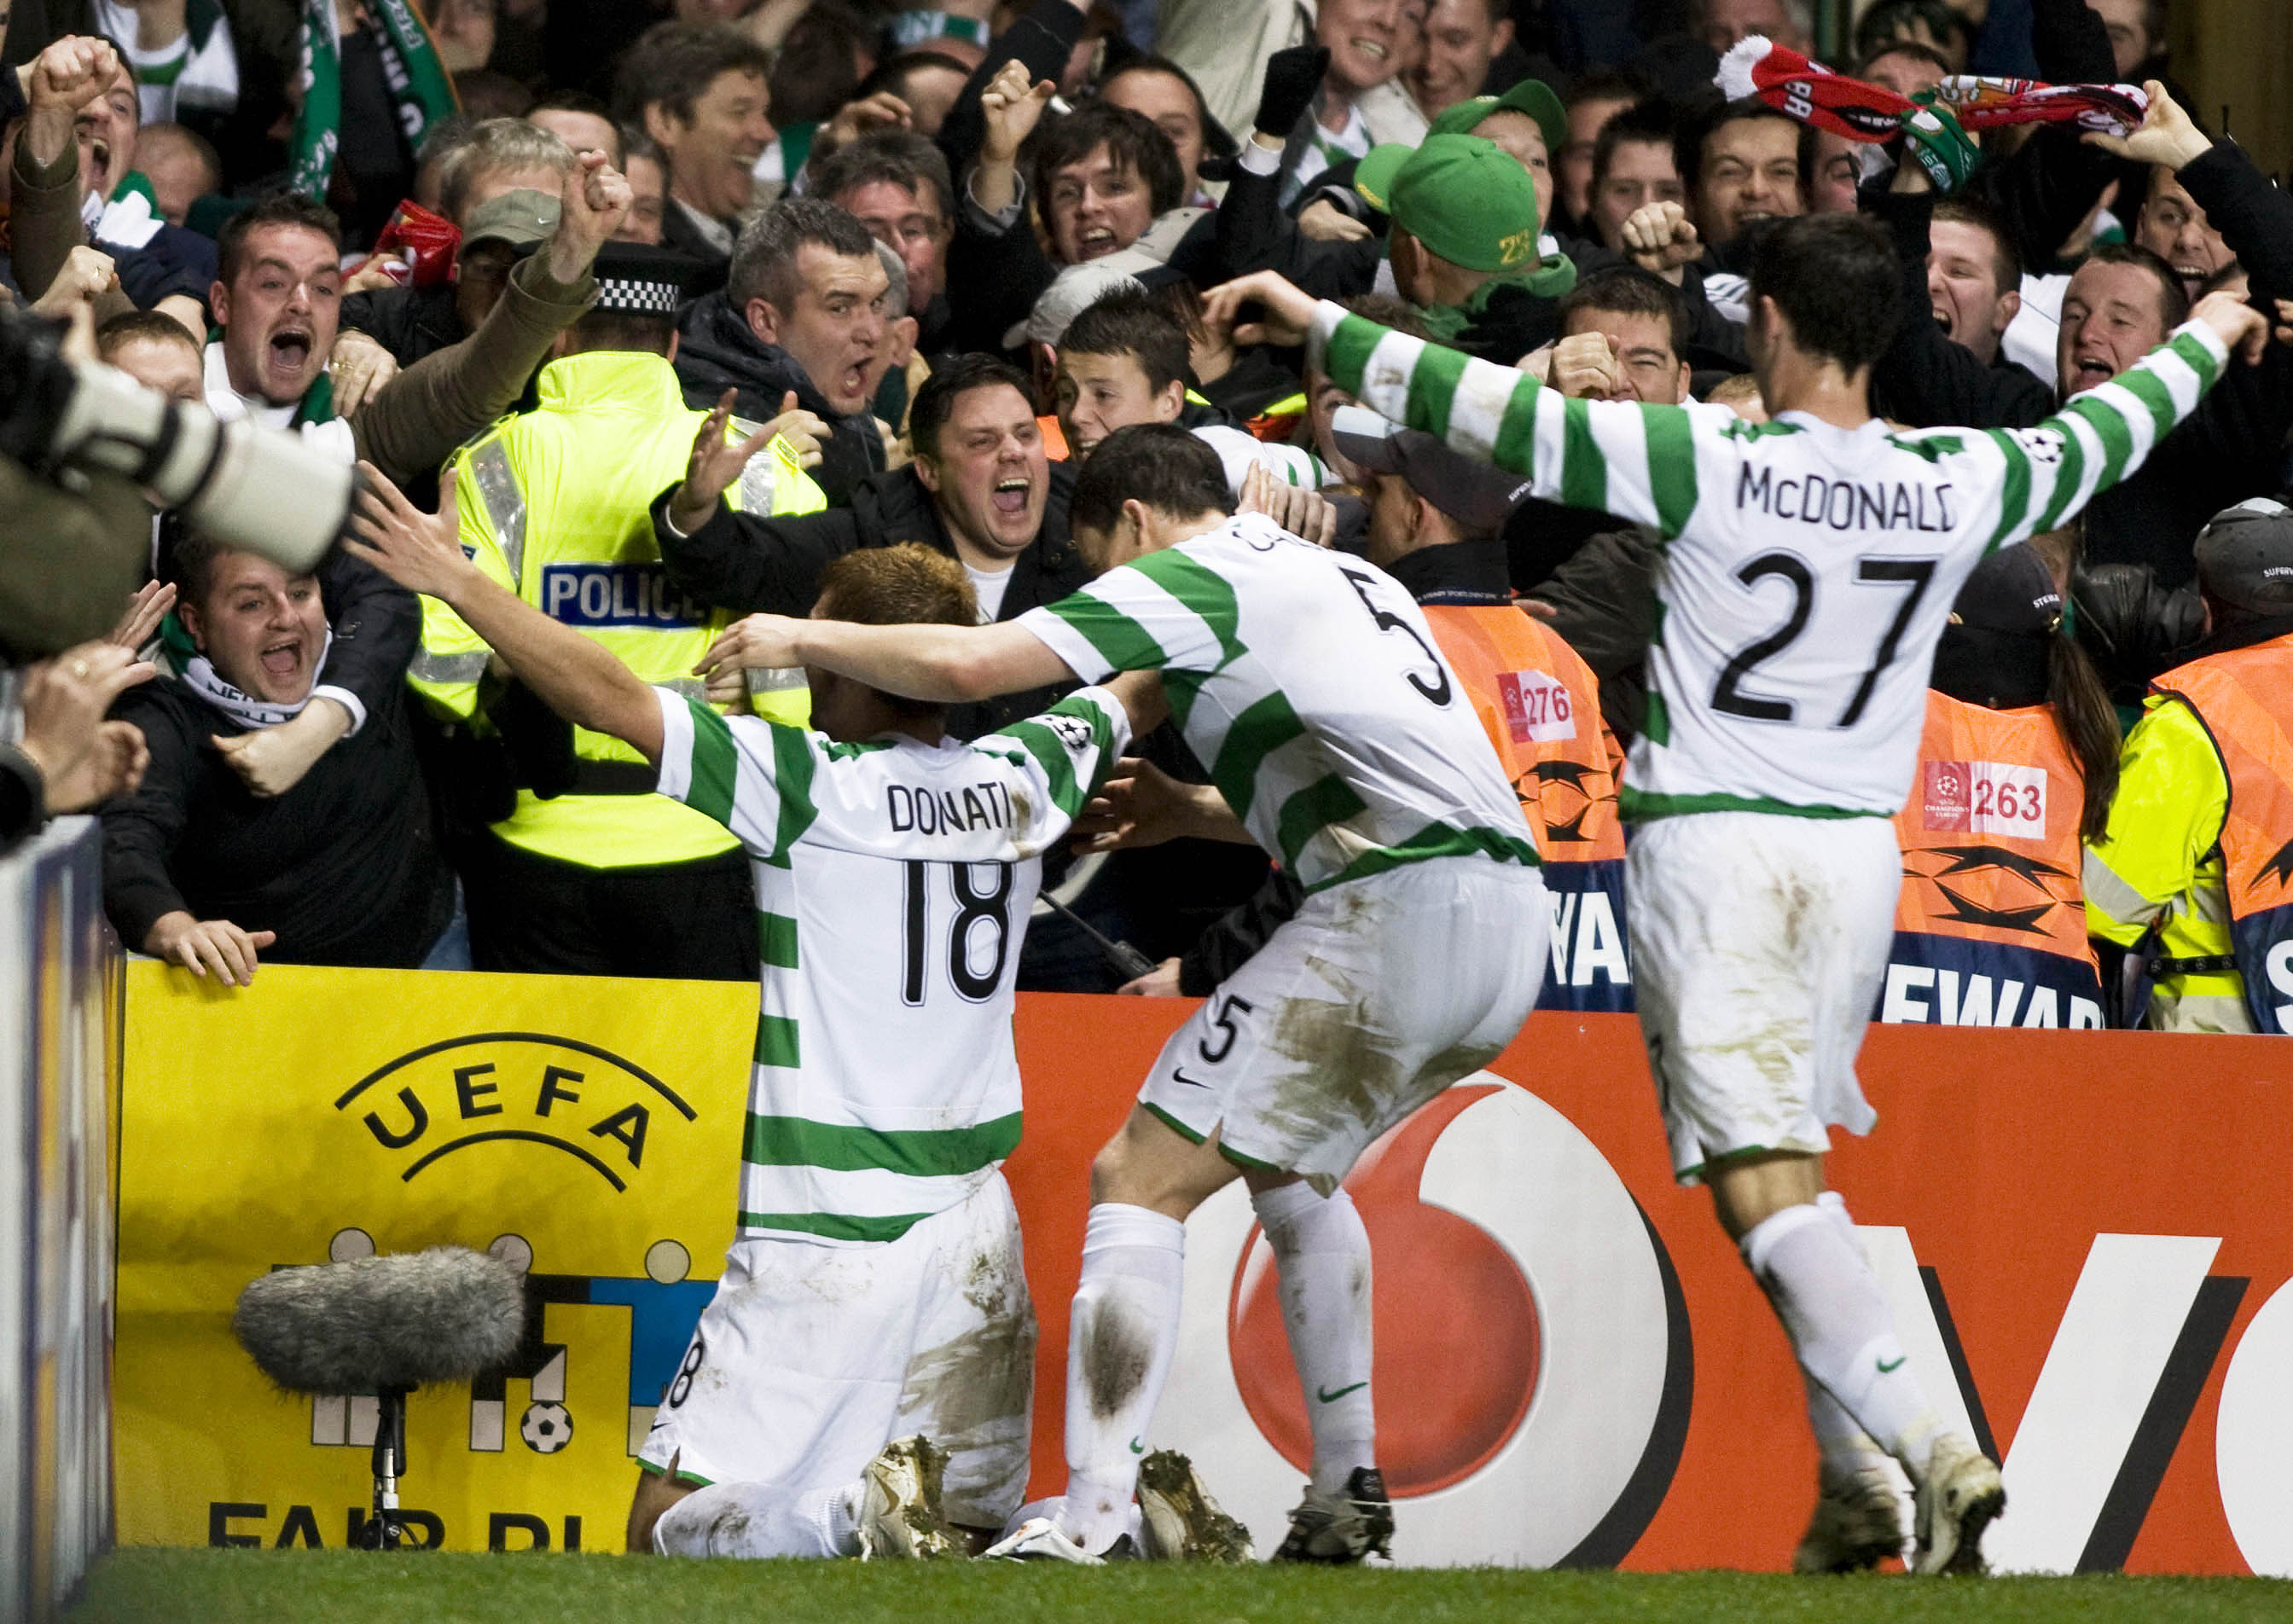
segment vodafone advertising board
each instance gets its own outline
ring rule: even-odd
[[[281,1398],[230,1344],[226,1313],[239,1286],[271,1265],[451,1240],[506,1254],[529,1273],[528,1344],[509,1377],[415,1396],[406,1496],[433,1542],[457,1548],[616,1546],[637,1444],[718,1268],[729,1226],[754,993],[733,986],[269,968],[249,992],[223,996],[154,965],[131,967],[121,1133],[117,1386],[120,1537],[129,1542],[339,1545],[363,1496],[371,1407]],[[1870,1141],[1842,1140],[1831,1161],[1930,1393],[2004,1459],[2010,1507],[1986,1543],[2002,1570],[2293,1573],[2293,1241],[2278,1185],[2293,1122],[2293,1052],[2267,1039],[1875,1026],[1861,1071],[1882,1122]],[[1698,1191],[1674,1187],[1633,1018],[1540,1013],[1506,1053],[1376,1144],[1349,1182],[1373,1245],[1380,1442],[1405,1563],[1782,1568],[1811,1506],[1815,1463],[1787,1343]],[[1027,1135],[1009,1165],[1040,1318],[1033,1493],[1059,1488],[1065,1308],[1074,1283],[1090,1155],[1123,1117],[1149,1061],[1191,1006],[1184,1001],[1038,997],[1018,1006]],[[1237,1184],[1188,1224],[1185,1336],[1147,1446],[1185,1448],[1267,1550],[1303,1479],[1309,1434],[1274,1297],[1271,1262]]]

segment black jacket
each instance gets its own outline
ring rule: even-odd
[[[210,739],[246,731],[177,680],[165,678],[125,694],[114,713],[141,729],[150,748],[150,763],[138,792],[103,810],[105,907],[127,945],[140,950],[155,920],[177,909],[279,936],[261,957],[279,962],[414,967],[443,930],[452,912],[452,877],[439,853],[429,798],[421,781],[402,683],[369,710],[366,727],[328,750],[294,788],[279,797],[257,798],[223,759]]]
[[[688,293],[723,287],[729,271],[730,255],[702,234],[676,199],[664,198],[661,246],[701,262],[703,270],[688,286]]]
[[[853,491],[850,505],[808,514],[772,517],[735,512],[722,505],[709,521],[689,536],[678,537],[666,523],[666,492],[652,509],[656,538],[669,580],[690,598],[735,612],[806,616],[817,597],[821,575],[832,560],[855,549],[915,541],[952,557],[959,554],[912,467],[868,476]],[[1068,538],[1067,509],[1074,476],[1066,465],[1051,463],[1044,520],[1037,538],[1016,561],[997,618],[1003,621],[1068,595],[1090,578],[1090,571]],[[1066,683],[952,708],[947,727],[952,737],[974,738],[1045,708],[1075,684]]]
[[[2282,450],[2293,421],[2293,352],[2273,343],[2257,367],[2233,360],[2192,416],[2159,442],[2137,473],[2095,498],[2084,514],[2084,561],[2149,565],[2167,588],[2192,579],[2192,542],[2207,520],[2229,505],[2281,488]],[[1904,325],[1872,374],[1877,409],[1913,426],[2030,427],[2056,409],[2051,392],[2018,368],[1990,368],[1944,336],[1932,319],[1924,277],[1932,205],[1927,196],[1886,193],[1867,199],[1890,225],[1904,265]],[[2224,140],[2180,170],[2177,177],[2248,271],[2252,303],[2267,311],[2273,299],[2293,296],[2293,205],[2234,143]]]
[[[391,353],[402,368],[467,337],[457,311],[455,287],[450,283],[420,287],[394,287],[347,295],[341,302],[340,327],[364,334]]]
[[[678,346],[674,364],[689,407],[711,409],[727,387],[736,390],[735,415],[760,424],[780,414],[786,393],[795,392],[798,405],[832,425],[820,464],[809,472],[833,505],[847,502],[862,480],[884,468],[884,450],[875,425],[864,412],[843,416],[834,411],[799,364],[784,350],[760,341],[723,291],[705,295],[685,307],[680,318]]]

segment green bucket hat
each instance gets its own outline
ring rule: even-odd
[[[1544,82],[1533,78],[1521,80],[1501,96],[1476,96],[1453,105],[1430,122],[1429,134],[1470,134],[1482,121],[1500,111],[1519,111],[1530,117],[1540,128],[1550,158],[1556,161],[1568,141],[1567,116],[1559,96]]]
[[[1433,134],[1414,149],[1395,143],[1373,149],[1356,167],[1355,190],[1439,258],[1467,270],[1492,272],[1510,271],[1537,263],[1540,224],[1534,185],[1527,169],[1488,141],[1465,134]]]

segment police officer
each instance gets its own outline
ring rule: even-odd
[[[2061,634],[2064,600],[2038,549],[2020,545],[1995,553],[1971,575],[1956,601],[1932,667],[1917,775],[1896,823],[1905,871],[1878,1019],[1890,1022],[2041,1027],[2099,1027],[2104,1005],[2080,886],[2081,833],[2101,830],[2116,777],[2119,734],[2108,696],[2082,649]]]
[[[652,770],[626,744],[565,723],[519,684],[490,673],[487,647],[444,605],[425,598],[423,643],[409,676],[433,710],[455,723],[447,780],[465,792],[465,812],[489,828],[469,833],[463,862],[474,958],[479,969],[742,980],[758,974],[758,948],[747,861],[722,826],[654,793]],[[552,617],[585,631],[647,681],[704,694],[693,671],[727,617],[693,603],[667,582],[647,509],[658,492],[681,480],[703,413],[686,408],[673,367],[676,311],[701,265],[666,249],[611,242],[598,254],[596,304],[564,335],[538,378],[536,410],[505,419],[461,454],[452,486],[462,543],[496,578]],[[791,413],[726,497],[775,512],[816,511],[824,501],[801,466],[824,430],[806,413]],[[799,673],[752,697],[753,708],[779,721],[802,722],[806,712]]]
[[[2208,635],[2187,662],[2157,678],[2145,713],[2126,739],[2119,785],[2103,837],[2090,844],[2084,864],[2089,925],[2095,935],[2135,951],[2139,963],[2132,1014],[2139,1014],[2143,974],[2156,978],[2147,999],[2147,1024],[2161,1030],[2293,1033],[2293,510],[2264,497],[2218,513],[2194,543],[2195,570],[2208,615]]]

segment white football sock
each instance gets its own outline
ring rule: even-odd
[[[1324,1199],[1302,1180],[1256,1193],[1252,1203],[1276,1259],[1284,1321],[1305,1400],[1313,1443],[1311,1485],[1323,1492],[1339,1492],[1356,1468],[1373,1466],[1375,1425],[1370,1382],[1373,1371],[1372,1269],[1369,1240],[1357,1211],[1345,1190]]]
[[[860,1550],[855,1511],[859,1485],[830,1490],[790,1491],[775,1485],[738,1482],[712,1483],[677,1501],[655,1523],[652,1538],[655,1553],[666,1555],[756,1558],[856,1556]]]
[[[1179,1330],[1185,1229],[1179,1221],[1146,1208],[1102,1202],[1090,1208],[1080,1277],[1070,1315],[1065,1449],[1070,1473],[1060,1524],[1086,1551],[1102,1552],[1126,1531],[1146,1430],[1172,1358]]]
[[[1862,1471],[1884,1466],[1889,1455],[1804,1369],[1802,1373],[1809,1416],[1820,1454],[1819,1483],[1827,1489]],[[1819,1195],[1817,1203],[1835,1223],[1838,1224],[1860,1255],[1860,1245],[1840,1195],[1827,1190]]]
[[[1829,1490],[1862,1470],[1884,1466],[1889,1455],[1803,1368],[1802,1373],[1809,1417],[1819,1450],[1819,1486]]]
[[[1868,1434],[1901,1463],[1916,1482],[1924,1474],[1940,1420],[1910,1368],[1897,1339],[1884,1297],[1845,1220],[1844,1210],[1804,1204],[1784,1208],[1755,1225],[1740,1240],[1740,1252],[1773,1305],[1794,1345],[1800,1365]]]

